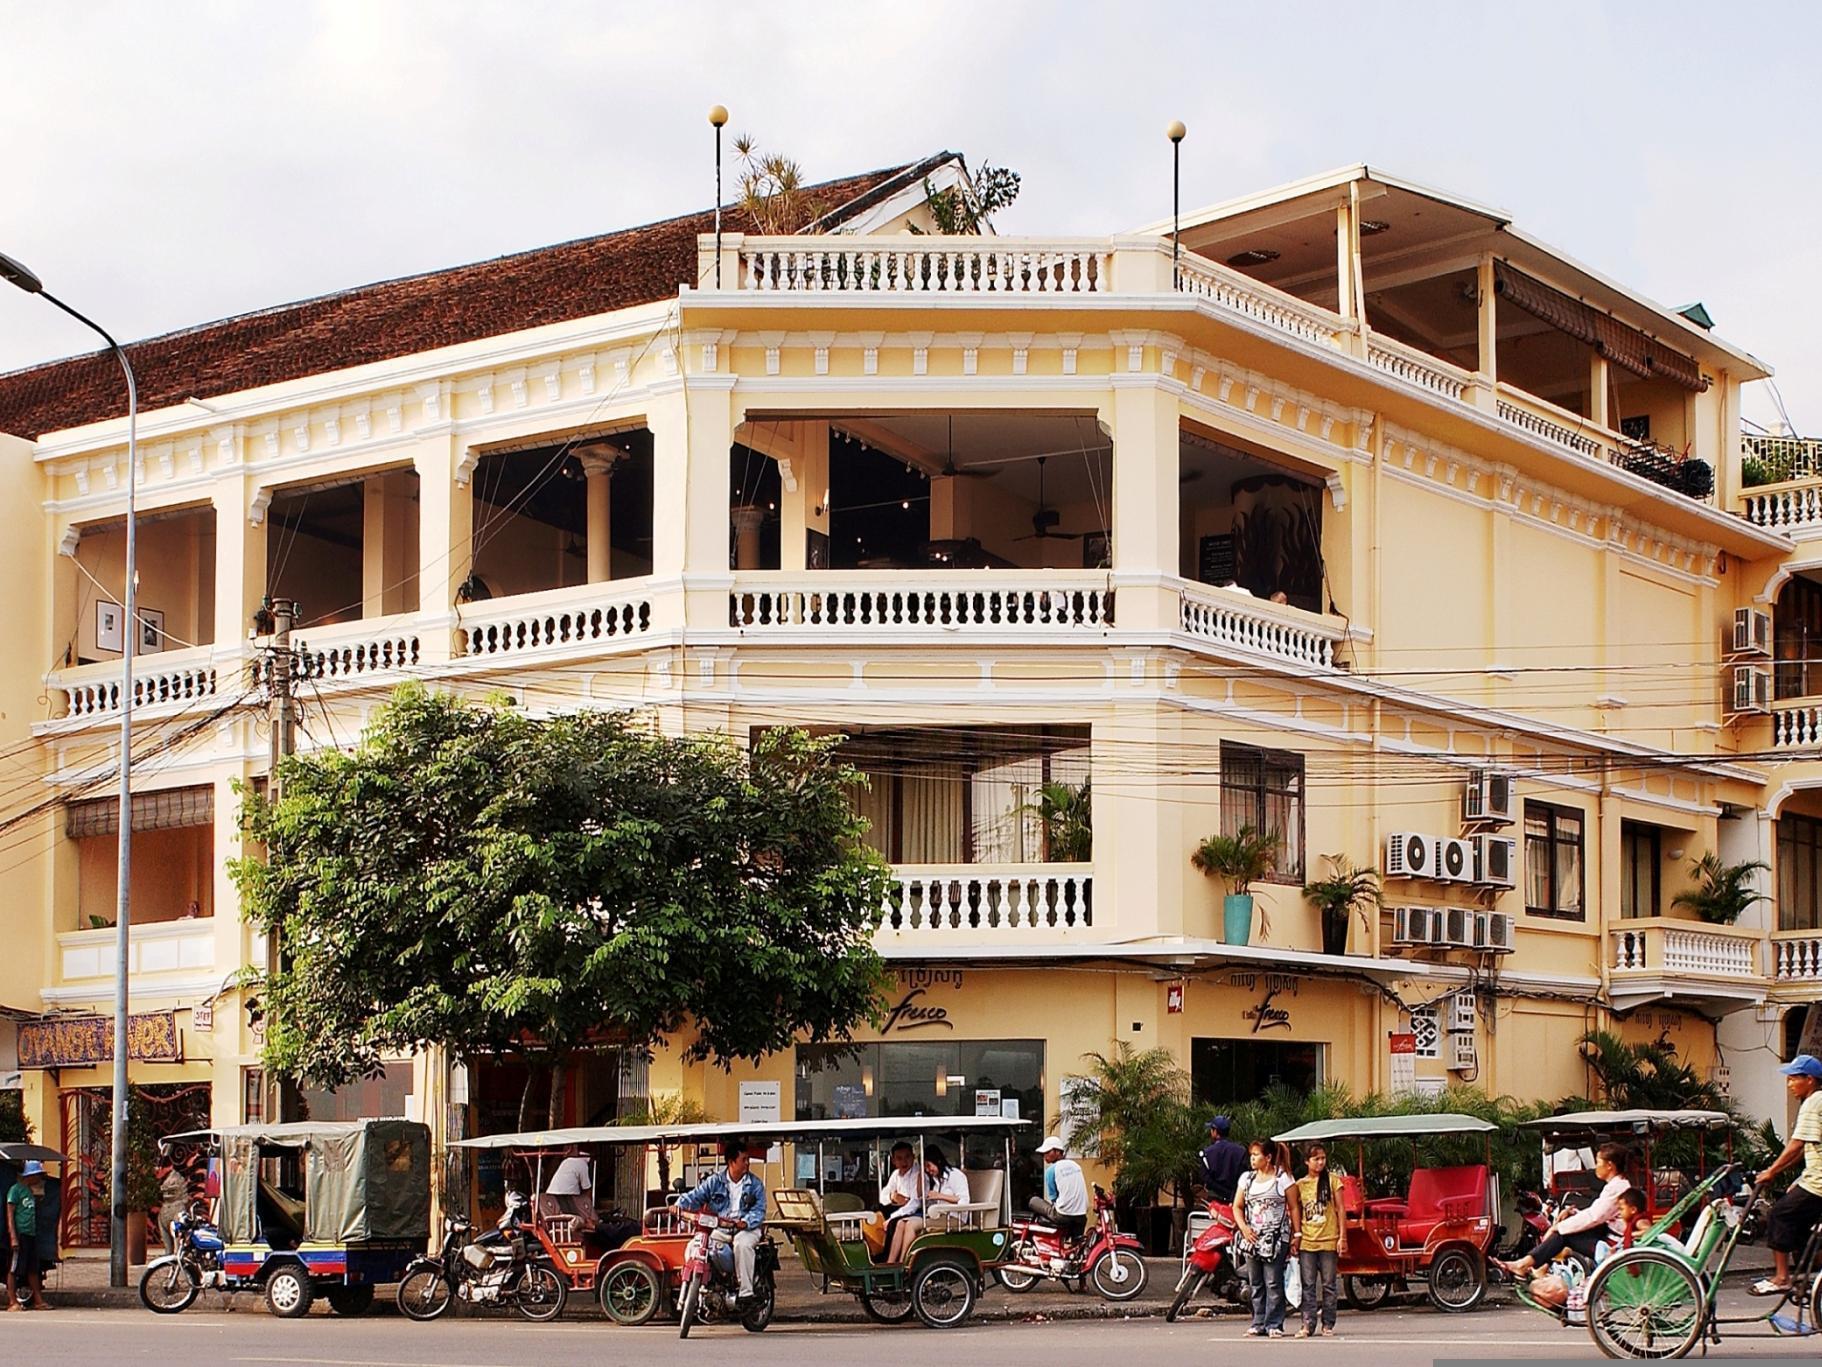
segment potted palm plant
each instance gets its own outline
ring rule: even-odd
[[[1226,880],[1230,890],[1224,899],[1223,943],[1244,945],[1249,942],[1254,903],[1250,890],[1251,883],[1269,875],[1276,866],[1280,838],[1274,834],[1262,833],[1250,826],[1244,826],[1232,835],[1210,835],[1202,841],[1192,855],[1192,864],[1205,875]],[[1269,934],[1269,924],[1261,911],[1261,934]]]
[[[1369,908],[1376,908],[1382,904],[1383,895],[1378,870],[1371,868],[1358,868],[1343,854],[1324,856],[1330,868],[1330,876],[1305,884],[1303,895],[1319,909],[1321,922],[1322,949],[1325,954],[1340,955],[1346,952],[1351,916],[1358,914],[1364,929],[1368,926]]]
[[[1696,884],[1672,899],[1672,905],[1693,911],[1703,922],[1732,925],[1752,905],[1767,898],[1752,887],[1753,876],[1768,869],[1768,865],[1759,861],[1745,861],[1735,864],[1724,864],[1716,853],[1709,851],[1690,863],[1690,873]]]

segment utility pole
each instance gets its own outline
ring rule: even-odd
[[[281,781],[279,777],[282,760],[295,752],[294,698],[292,693],[293,659],[291,648],[291,633],[298,611],[296,600],[278,599],[271,601],[269,608],[273,621],[269,679],[269,702],[271,709],[271,755],[268,775],[268,800],[277,800]]]
[[[297,601],[277,598],[266,605],[272,620],[272,643],[270,648],[268,678],[271,719],[271,752],[268,773],[267,802],[276,802],[281,794],[281,769],[283,760],[295,752],[295,704],[293,686],[295,658],[291,647],[291,633],[299,611]],[[276,1120],[282,1123],[297,1118],[297,1092],[294,1084],[280,1080],[273,1083],[271,1093]],[[270,973],[279,967],[282,949],[276,930],[268,941],[266,970]]]

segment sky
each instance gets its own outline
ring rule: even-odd
[[[1357,161],[1506,210],[1532,235],[1667,306],[1705,301],[1724,337],[1768,362],[1795,430],[1822,436],[1822,335],[1810,318],[1822,294],[1822,123],[1813,94],[1822,5],[1762,3],[1295,3],[875,3],[649,4],[371,0],[116,3],[0,0],[0,251],[28,263],[53,290],[127,340],[352,286],[589,235],[705,207],[713,201],[711,104],[732,110],[731,128],[796,158],[814,180],[895,164],[944,148],[1019,170],[1024,192],[997,224],[1006,233],[1103,234],[1170,213],[1169,121],[1184,120],[1183,203],[1207,205]],[[42,302],[0,293],[0,373],[90,348],[84,332]],[[1747,390],[1747,417],[1778,421],[1779,399],[1762,383]]]

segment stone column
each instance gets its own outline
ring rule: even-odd
[[[587,520],[585,541],[588,583],[601,583],[611,579],[611,481],[614,457],[606,446],[584,447],[579,457],[586,477],[586,500]]]
[[[215,520],[214,645],[217,655],[239,651],[247,639],[252,618],[267,590],[267,525],[265,521],[265,498],[242,479],[218,485],[212,497]]]
[[[1179,415],[1177,398],[1163,388],[1155,375],[1135,374],[1115,376],[1112,408],[1113,456],[1112,570],[1117,592],[1119,621],[1122,626],[1171,629],[1177,625],[1177,590],[1173,582],[1179,568]]]
[[[739,571],[761,570],[761,532],[767,509],[758,505],[739,505],[730,510],[735,539],[735,569]]]
[[[1588,415],[1591,421],[1603,427],[1613,427],[1609,410],[1609,369],[1607,359],[1597,351],[1590,351],[1589,381],[1590,395]]]
[[[809,567],[808,542],[811,531],[828,536],[829,514],[826,498],[829,487],[829,425],[823,421],[794,422],[794,453],[790,457],[789,477],[781,479],[780,568],[787,571],[803,571]],[[785,474],[781,458],[781,477]]]
[[[467,480],[472,469],[464,443],[453,436],[429,438],[413,459],[420,478],[419,587],[422,618],[421,651],[425,663],[448,660],[453,650],[456,594],[472,569],[473,497]]]
[[[1497,408],[1496,303],[1494,260],[1491,253],[1483,253],[1477,269],[1478,327],[1477,371],[1471,391],[1471,397],[1476,406],[1491,412]]]

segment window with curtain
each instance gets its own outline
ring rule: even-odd
[[[1774,610],[1774,693],[1780,699],[1815,695],[1822,691],[1822,585],[1799,575],[1785,585],[1779,595]]]
[[[1822,930],[1822,820],[1799,815],[1786,815],[1777,819],[1778,925],[1781,930]]]
[[[1585,919],[1583,842],[1585,818],[1581,810],[1536,802],[1525,803],[1525,865],[1526,909],[1530,914],[1575,919]]]
[[[1657,916],[1661,914],[1661,829],[1652,824],[1624,821],[1621,830],[1621,915],[1630,918]]]
[[[1230,836],[1249,826],[1260,833],[1278,836],[1278,865],[1268,882],[1302,883],[1304,875],[1303,829],[1304,823],[1304,757],[1299,754],[1224,743],[1220,750],[1222,833]]]

